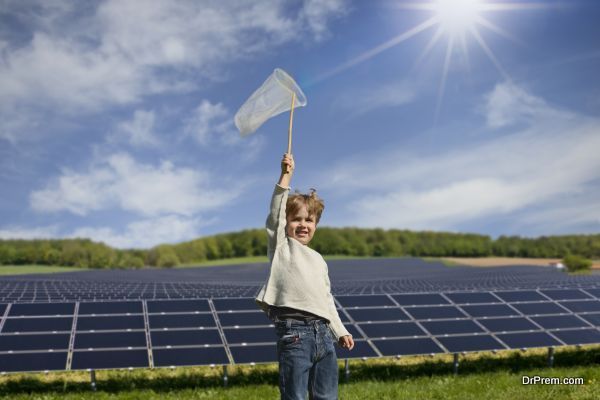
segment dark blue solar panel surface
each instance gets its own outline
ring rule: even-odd
[[[509,316],[513,316],[519,315],[519,313],[506,305],[498,304],[494,304],[490,305],[462,305],[461,308],[468,314],[473,317],[488,317]]]
[[[127,301],[125,302],[100,302],[94,303],[84,302],[79,305],[79,315],[96,314],[143,314],[143,306],[141,302],[137,301]]]
[[[0,337],[0,351],[20,351],[43,350],[60,350],[67,351],[69,346],[70,334],[44,334],[26,335],[22,334],[18,335],[1,334]]]
[[[484,292],[461,292],[459,293],[446,293],[446,296],[456,304],[462,303],[466,304],[481,303],[496,303],[501,301],[491,294]]]
[[[463,318],[468,317],[454,306],[437,306],[433,307],[417,307],[406,308],[404,309],[416,319],[442,319],[459,318]]]
[[[358,322],[363,321],[383,321],[404,320],[408,320],[411,318],[399,308],[393,308],[378,308],[356,309],[349,309],[347,310],[350,315],[354,320]]]
[[[79,350],[73,352],[73,356],[71,369],[75,370],[84,369],[106,369],[131,368],[150,367],[147,349],[137,350],[122,350]]]
[[[276,344],[268,344],[264,345],[249,345],[245,346],[235,345],[229,347],[235,363],[258,363],[277,362],[277,348]]]
[[[487,329],[492,332],[524,331],[529,330],[539,330],[540,328],[536,325],[525,318],[521,317],[517,317],[513,318],[505,318],[483,319],[476,320],[481,324]]]
[[[389,356],[404,355],[416,355],[421,354],[442,353],[445,351],[437,345],[431,338],[416,338],[414,339],[405,339],[373,340],[373,342],[383,355]]]
[[[539,293],[535,291],[529,291],[526,290],[522,291],[501,291],[493,292],[500,298],[507,302],[515,302],[538,301],[547,301],[548,299]]]
[[[457,320],[455,321],[427,321],[421,322],[421,325],[433,335],[442,335],[453,334],[472,333],[483,332],[483,329],[478,326],[475,322],[468,320]]]
[[[151,331],[151,339],[153,347],[179,346],[204,345],[222,345],[223,343],[218,330],[214,329],[206,329],[204,330],[197,329],[193,330]]]
[[[398,304],[403,305],[434,305],[447,304],[450,302],[442,296],[438,294],[400,294],[392,296],[394,300],[398,302]]]
[[[529,332],[527,333],[520,333],[500,334],[496,335],[500,340],[507,344],[510,348],[517,349],[524,348],[543,347],[560,345],[560,343],[545,332]]]
[[[515,308],[520,312],[525,315],[548,314],[554,314],[567,313],[568,311],[556,304],[551,302],[539,302],[537,303],[523,303],[513,304],[514,308]]]
[[[66,369],[70,338],[74,345],[71,369],[145,367],[149,365],[148,351],[152,352],[155,366],[225,364],[230,362],[222,340],[224,336],[235,363],[275,361],[277,337],[271,321],[258,308],[254,299],[264,280],[263,275],[256,282],[244,276],[248,268],[227,267],[227,276],[240,277],[236,284],[214,278],[223,268],[213,270],[201,279],[185,279],[175,282],[147,279],[147,272],[128,279],[129,271],[95,271],[90,273],[99,275],[106,272],[107,280],[55,279],[0,279],[0,301],[12,304],[0,306],[0,326],[0,371],[30,371]],[[345,326],[355,339],[355,349],[350,352],[335,346],[339,358],[367,357],[470,351],[595,343],[599,342],[600,310],[600,278],[592,276],[576,277],[541,267],[521,268],[512,267],[477,269],[459,267],[447,268],[438,264],[413,260],[372,260],[368,269],[354,261],[344,261],[343,273],[353,279],[331,279],[338,309]],[[174,274],[188,274],[190,269],[168,271]],[[357,325],[349,323],[348,314]],[[487,333],[494,332],[498,340]]]
[[[596,329],[582,329],[580,330],[568,330],[552,331],[552,334],[556,336],[565,343],[569,345],[590,344],[600,343],[600,332]]]
[[[230,364],[224,347],[217,347],[188,348],[168,349],[153,349],[153,356],[154,366],[161,367],[195,365],[226,364]]]
[[[469,336],[463,336],[441,337],[438,339],[449,352],[478,351],[495,350],[506,349],[503,345],[491,336],[487,335],[471,335]]]
[[[360,324],[358,325],[370,338],[387,337],[419,336],[425,336],[427,335],[415,322],[399,322],[395,323],[382,323]]]

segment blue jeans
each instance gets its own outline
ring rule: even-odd
[[[279,366],[279,387],[282,400],[304,400],[308,391],[309,399],[328,400],[337,399],[338,391],[338,371],[337,358],[331,333],[327,324],[322,321],[315,321],[307,323],[293,320],[285,320],[274,323],[278,334],[277,351]]]

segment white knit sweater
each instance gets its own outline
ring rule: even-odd
[[[336,339],[349,334],[340,319],[331,294],[327,264],[321,255],[314,250],[294,239],[286,236],[286,206],[289,189],[276,184],[273,194],[270,207],[270,213],[266,222],[266,227],[268,235],[268,256],[271,264],[269,276],[255,300],[261,309],[267,313],[269,305],[288,307],[308,312],[324,318],[330,321],[330,328]]]

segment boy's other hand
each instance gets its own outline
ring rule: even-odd
[[[282,174],[292,174],[295,168],[295,164],[294,162],[293,155],[290,153],[285,153],[281,162],[281,168]]]
[[[354,342],[352,337],[351,335],[347,335],[339,338],[338,342],[341,347],[350,350],[352,350],[354,346]]]

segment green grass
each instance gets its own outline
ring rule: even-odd
[[[205,261],[181,264],[175,267],[176,268],[204,267],[211,266],[223,266],[256,263],[264,263],[268,262],[267,256],[250,256],[248,257],[239,257]],[[325,261],[336,260],[352,259],[373,258],[375,257],[369,257],[337,255],[324,256]],[[399,257],[389,257],[392,258],[401,258]],[[380,258],[388,258],[386,257],[377,257]]]
[[[65,272],[82,271],[87,269],[74,267],[58,266],[36,265],[0,265],[0,276],[12,275],[27,274],[35,274],[54,273]]]
[[[508,351],[497,354],[481,353],[462,356],[458,376],[453,376],[452,369],[452,355],[441,355],[433,357],[409,357],[398,359],[384,359],[354,360],[350,362],[350,380],[345,383],[341,361],[339,394],[341,399],[478,399],[502,400],[507,399],[567,399],[578,400],[597,399],[600,392],[600,346],[589,346],[584,349],[562,348],[555,350],[555,368],[546,368],[546,353],[544,349],[522,352]],[[274,399],[279,397],[277,382],[277,364],[267,364],[255,366],[229,366],[229,387],[223,388],[221,368],[198,367],[188,368],[123,371],[97,371],[97,393],[91,393],[88,372],[66,372],[45,374],[19,374],[0,377],[0,398],[13,399],[145,399]],[[584,385],[522,385],[522,376],[537,376],[546,377],[584,377]]]

